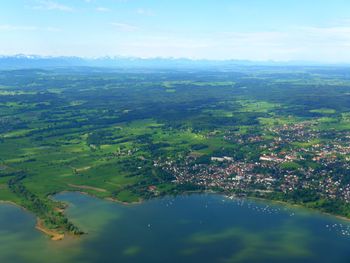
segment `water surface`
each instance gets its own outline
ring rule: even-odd
[[[128,206],[97,199],[76,193],[64,193],[56,196],[57,199],[69,203],[69,207],[66,212],[70,219],[89,234],[79,238],[69,238],[59,242],[52,242],[46,236],[35,230],[35,218],[30,214],[14,206],[4,204],[0,205],[0,262],[67,262],[175,262],[320,262],[350,262],[350,224],[339,219],[303,209],[287,207],[266,202],[247,200],[231,200],[219,195],[197,195],[161,198],[149,201],[139,205]]]

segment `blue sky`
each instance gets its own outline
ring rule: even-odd
[[[0,55],[24,54],[82,56],[87,57],[107,56],[176,57],[220,59],[277,60],[277,61],[300,60],[327,62],[350,62],[350,0],[345,0],[13,0],[1,2],[0,13]]]

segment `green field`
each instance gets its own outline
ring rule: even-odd
[[[120,72],[108,69],[96,71],[86,68],[73,71],[63,69],[57,70],[21,70],[0,72],[0,200],[15,202],[29,210],[45,221],[47,227],[58,231],[80,233],[79,229],[67,220],[61,210],[64,205],[51,199],[52,194],[64,191],[80,191],[102,198],[110,198],[124,202],[136,202],[160,195],[180,193],[188,189],[173,183],[174,177],[154,164],[155,160],[183,162],[188,155],[206,163],[211,156],[222,156],[228,154],[238,160],[257,161],[259,155],[269,153],[260,142],[250,142],[248,136],[262,138],[266,144],[277,137],[272,128],[312,121],[314,130],[329,132],[324,137],[287,143],[277,150],[283,152],[291,149],[310,148],[350,130],[350,95],[349,76],[340,69],[336,72],[325,69],[311,68],[302,69],[302,78],[292,70],[266,69],[252,73],[243,68],[237,72],[214,72],[208,77],[206,72],[171,71],[167,72]],[[283,163],[281,170],[298,171],[306,166],[307,161]],[[342,174],[341,181],[347,183],[349,175]],[[242,146],[238,143],[245,140],[246,144]]]

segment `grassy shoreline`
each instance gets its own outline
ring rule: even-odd
[[[299,209],[304,209],[304,210],[316,212],[320,214],[325,215],[339,219],[349,222],[350,222],[350,218],[343,216],[326,212],[319,209],[306,206],[305,206],[301,204],[297,204],[284,201],[270,199],[264,198],[255,197],[251,196],[248,196],[244,198],[253,200],[264,201],[264,202],[268,201],[274,204],[282,205],[286,207],[298,208]]]
[[[307,211],[311,211],[316,212],[322,215],[325,215],[349,222],[350,222],[350,218],[330,213],[325,212],[315,208],[305,206],[301,204],[297,204],[279,200],[275,200],[266,198],[252,196],[248,196],[242,197],[234,197],[236,198],[240,198],[248,200],[268,202],[292,208],[303,209]],[[45,223],[43,219],[37,217],[35,228],[41,232],[49,237],[53,241],[60,241],[64,239],[68,235],[77,236],[81,235],[76,234],[49,228],[50,227],[45,226]],[[77,193],[99,199],[128,206],[133,205],[138,205],[143,203],[146,199],[140,199],[140,201],[134,202],[125,202],[109,197],[105,198],[101,198],[97,196],[87,192],[79,191],[70,191],[65,190],[56,194],[67,193]],[[227,197],[231,196],[229,194],[214,192],[216,191],[190,191],[176,195],[206,194],[212,194],[221,195]],[[12,201],[0,200],[0,204],[7,204],[15,206],[26,212],[30,213],[34,215],[34,213],[22,206]],[[65,209],[61,210],[64,214]],[[52,195],[48,198],[52,199]]]
[[[36,220],[35,228],[48,236],[54,241],[62,240],[63,239],[65,235],[62,233],[58,231],[56,231],[45,226],[43,220],[37,217]],[[0,200],[0,205],[2,204],[6,204],[11,205],[17,207],[23,211],[32,214],[30,215],[34,215],[35,214],[23,206],[20,205],[12,201]]]
[[[42,232],[50,237],[52,241],[59,241],[64,239],[65,235],[64,233],[61,233],[58,231],[53,230],[46,227],[45,224],[42,219],[38,218],[37,217],[37,222],[35,228]]]

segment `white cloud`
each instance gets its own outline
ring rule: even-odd
[[[42,10],[54,10],[68,12],[72,12],[74,9],[71,7],[66,5],[60,4],[60,3],[49,0],[41,0],[36,2],[39,4],[35,6],[34,5],[33,9]]]
[[[45,30],[51,32],[62,32],[62,29],[55,27],[48,27],[43,30]]]
[[[154,32],[147,34],[136,34],[130,38],[119,41],[118,46],[119,50],[123,51],[123,55],[147,57],[163,56],[201,58],[214,59],[237,59],[260,60],[272,60],[281,61],[298,60],[328,62],[350,62],[350,26],[346,25],[337,25],[339,26],[290,28],[283,31],[230,32],[186,32]]]
[[[149,16],[153,16],[155,15],[153,11],[154,10],[148,9],[140,8],[136,10],[136,13],[140,15]]]
[[[139,28],[136,26],[129,24],[125,23],[121,23],[117,22],[118,23],[111,23],[112,26],[116,28],[120,31],[127,32],[133,32],[138,30]]]
[[[346,26],[342,26],[322,27],[301,27],[300,30],[306,34],[307,34],[312,37],[325,38],[323,39],[333,38],[330,40],[340,40],[349,41],[350,39],[350,25]]]
[[[96,11],[101,12],[107,12],[111,11],[111,9],[104,7],[98,7],[97,6]]]
[[[0,31],[34,31],[38,29],[37,27],[33,26],[20,26],[14,25],[2,24],[4,25],[0,25]]]
[[[234,54],[240,58],[267,60],[301,60],[324,61],[350,61],[350,27],[305,27],[292,29],[286,31],[266,32],[232,33],[228,35],[217,34],[214,38],[204,40],[211,42],[211,49],[215,50],[219,50],[217,54],[223,57],[225,53],[230,54]]]
[[[63,31],[59,28],[53,27],[43,27],[31,26],[15,25],[4,24],[0,25],[0,31],[40,31],[55,32],[59,32]]]
[[[345,20],[334,23],[330,23],[326,26],[315,26],[293,27],[272,31],[256,31],[244,32],[236,31],[228,32],[221,29],[214,30],[203,28],[199,30],[185,30],[181,28],[170,30],[157,25],[149,28],[145,25],[130,24],[126,21],[117,21],[109,24],[109,34],[98,38],[80,37],[76,39],[71,36],[65,38],[63,33],[59,34],[61,43],[55,43],[54,48],[47,46],[47,50],[56,48],[58,53],[63,51],[72,55],[89,55],[93,56],[114,55],[120,55],[146,57],[182,57],[216,59],[276,60],[278,61],[299,60],[329,62],[345,62],[350,63],[350,21]],[[0,32],[5,36],[8,31],[18,31],[7,35],[11,36],[16,35],[21,36],[20,31],[25,31],[52,32],[60,32],[61,29],[38,24],[28,24],[14,25],[0,24]],[[41,34],[31,34],[45,45],[50,41]],[[8,43],[6,49],[15,49]],[[95,10],[96,6],[87,10]],[[28,53],[36,53],[32,51]]]

